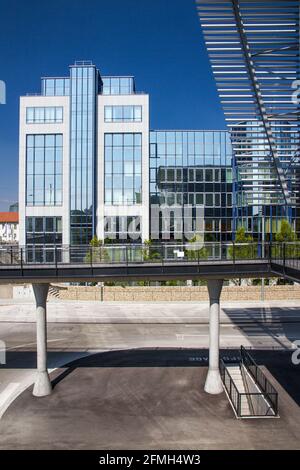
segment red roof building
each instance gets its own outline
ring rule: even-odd
[[[19,214],[16,212],[0,212],[0,223],[18,223],[19,221]]]

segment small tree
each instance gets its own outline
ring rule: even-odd
[[[297,236],[288,220],[284,219],[281,222],[279,233],[278,231],[275,236],[275,241],[279,243],[288,243],[285,247],[285,256],[288,258],[292,258],[299,257],[298,252],[299,252],[298,248],[298,244],[293,243],[292,245],[287,242],[297,242]],[[275,254],[278,256],[281,251],[281,247],[277,245],[275,247]]]
[[[90,242],[90,249],[87,253],[85,257],[85,261],[87,262],[91,262],[91,261],[96,263],[98,262],[109,261],[109,255],[107,251],[103,246],[104,245],[103,240],[100,239],[95,235]]]
[[[294,232],[292,227],[290,223],[285,219],[283,220],[282,220],[279,232],[276,233],[275,238],[276,242],[292,242],[297,240],[297,237],[295,232]]]
[[[143,260],[146,261],[151,261],[160,260],[161,258],[160,254],[155,247],[152,246],[153,244],[152,240],[148,239],[150,240],[144,240],[143,245],[144,245],[143,252]]]
[[[186,246],[185,253],[188,259],[190,260],[207,259],[208,257],[208,252],[204,245],[200,249],[200,246],[203,245],[203,238],[200,234],[196,234],[188,243]]]
[[[240,227],[236,232],[235,241],[235,246],[230,246],[228,250],[228,254],[229,258],[234,259],[232,258],[239,259],[253,259],[257,252],[256,247],[258,246],[253,243],[253,238],[251,235],[247,235],[244,227]]]

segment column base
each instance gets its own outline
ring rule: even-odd
[[[36,379],[34,385],[33,392],[33,396],[40,397],[49,396],[52,392],[52,387],[49,375],[47,371],[43,371],[45,372],[37,372]]]
[[[207,375],[205,384],[204,389],[206,393],[213,394],[219,394],[223,392],[223,387],[221,378],[219,370],[215,370],[209,369]]]

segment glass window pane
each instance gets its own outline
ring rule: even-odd
[[[27,147],[34,147],[34,136],[32,135],[27,135]]]
[[[46,227],[45,231],[48,232],[53,232],[54,230],[54,218],[52,217],[46,217]]]
[[[135,135],[134,133],[134,144],[137,146],[141,146],[142,144],[142,135],[140,133],[136,133]]]
[[[61,217],[57,217],[56,220],[56,232],[62,232],[62,219]]]
[[[55,120],[59,123],[63,122],[63,108],[61,107],[56,107],[56,112],[55,110],[56,115]]]
[[[105,106],[105,121],[107,122],[111,122],[112,120],[112,109],[114,109],[110,106]]]
[[[119,94],[119,79],[117,78],[111,78],[110,86],[111,88],[110,87],[110,92],[112,95],[117,94]]]
[[[113,134],[113,145],[116,146],[122,146],[123,144],[123,135],[121,134]]]
[[[30,107],[32,108],[27,108],[26,111],[26,119],[27,123],[33,123],[34,121],[34,108]]]
[[[125,122],[130,122],[134,120],[134,107],[132,106],[124,106],[123,111],[123,118]]]
[[[205,205],[209,207],[212,207],[213,205],[213,194],[206,194],[205,197]]]
[[[53,135],[46,135],[45,138],[45,146],[48,147],[54,147],[55,145],[55,136]]]
[[[116,121],[122,121],[123,117],[122,106],[114,106],[113,109],[113,120]]]
[[[56,122],[55,121],[55,108],[53,107],[46,107],[45,110],[45,122],[52,123]]]
[[[57,134],[56,137],[55,142],[57,147],[62,147],[63,145],[63,138],[62,134]]]
[[[132,146],[134,145],[134,141],[133,134],[124,134],[124,146]]]
[[[35,147],[44,147],[44,135],[35,135],[34,137]]]
[[[34,119],[36,123],[43,123],[45,120],[45,108],[41,107],[36,107],[35,110],[35,117]]]
[[[141,122],[142,120],[142,107],[140,106],[135,106],[134,109],[134,120],[138,122]]]
[[[111,146],[112,144],[112,134],[105,134],[105,146]]]
[[[34,231],[37,232],[42,232],[44,231],[43,226],[43,218],[41,217],[35,217],[34,222],[35,222]]]

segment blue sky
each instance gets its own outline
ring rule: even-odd
[[[19,96],[40,91],[40,76],[68,76],[68,66],[76,60],[92,60],[104,75],[135,75],[137,89],[150,93],[151,129],[224,129],[225,124],[203,40],[194,0],[53,0],[49,1],[33,0],[0,0],[0,80],[6,81],[7,93],[7,105],[0,105],[0,156],[1,160],[0,183],[0,210],[7,210],[9,204],[18,199],[18,128]]]

